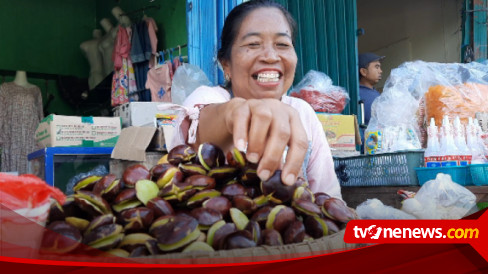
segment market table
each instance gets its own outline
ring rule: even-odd
[[[420,188],[420,186],[382,186],[380,187],[342,187],[342,193],[344,201],[346,201],[349,207],[356,208],[360,204],[368,199],[376,198],[380,200],[385,204],[397,208],[401,208],[401,201],[403,200],[401,196],[396,193],[400,189],[417,192]],[[488,186],[467,186],[465,187],[476,195],[476,202],[488,202]]]

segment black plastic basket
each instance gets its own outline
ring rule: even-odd
[[[337,176],[342,187],[355,186],[418,186],[419,184],[415,169],[424,165],[424,150],[417,150],[415,151],[401,151],[393,153],[387,153],[372,155],[363,155],[351,157],[339,158],[335,157],[334,162]]]

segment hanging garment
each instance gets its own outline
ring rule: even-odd
[[[157,49],[157,43],[158,41],[156,33],[158,29],[155,21],[153,18],[147,17],[145,20],[147,24],[148,29],[148,33],[151,47],[152,53],[154,55],[156,55]]]
[[[128,68],[129,76],[129,94],[137,91],[137,86],[135,78],[135,71],[133,66],[132,61],[130,57],[130,50],[127,59]],[[132,31],[131,27],[126,27],[127,35],[128,33],[129,43],[131,44]]]
[[[182,63],[180,57],[178,56],[176,57],[174,57],[172,64],[173,70],[173,74],[175,73],[178,68],[179,67],[180,67]]]
[[[132,28],[132,36],[131,43],[132,41],[131,47],[130,54],[133,64],[148,61],[151,57],[152,52],[150,39],[149,37],[148,28],[146,22],[140,22],[133,25]]]
[[[127,59],[129,56],[131,46],[129,41],[129,37],[126,29],[119,25],[113,52],[112,55],[112,60],[114,63],[114,70],[119,70],[122,66],[122,59]]]
[[[160,66],[156,66],[150,69],[147,75],[147,79],[145,87],[150,89],[151,95],[151,101],[156,102],[171,102],[171,83],[172,85],[171,77],[172,65],[170,62],[166,62]]]
[[[127,59],[122,59],[122,63],[123,63],[122,67],[118,70],[114,72],[112,79],[112,83],[111,104],[113,106],[117,106],[129,102],[129,96],[128,98],[129,90],[129,70],[128,63]]]
[[[115,106],[123,104],[129,101],[129,97],[128,96],[130,92],[137,89],[135,79],[134,70],[129,55],[131,47],[128,34],[127,29],[119,26],[113,52],[112,58],[114,62],[114,73],[112,79],[111,106]]]
[[[23,87],[11,82],[0,85],[0,147],[2,148],[1,163],[1,171],[18,171],[20,175],[28,172],[28,162],[27,155],[37,150],[35,139],[35,131],[40,121],[43,117],[43,106],[41,92],[38,86],[28,87]]]

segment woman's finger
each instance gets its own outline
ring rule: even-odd
[[[250,121],[249,131],[248,136],[248,145],[246,154],[247,160],[253,163],[258,163],[265,149],[266,141],[271,123],[273,119],[273,114],[271,110],[267,106],[265,101],[261,100],[249,100],[249,106],[251,114]]]
[[[280,165],[283,158],[283,153],[290,140],[291,132],[290,124],[289,122],[290,118],[287,113],[282,111],[278,111],[273,113],[273,119],[270,126],[269,131],[269,135],[266,141],[263,155],[259,164],[257,172],[259,177],[263,180],[265,180],[271,176],[276,170],[280,168]]]
[[[308,148],[308,141],[307,136],[299,117],[298,113],[295,115],[291,115],[290,118],[291,134],[289,142],[289,146],[286,157],[286,161],[283,167],[282,172],[282,181],[288,185],[292,185],[296,180],[297,175],[299,174],[303,164]]]
[[[248,104],[243,103],[236,107],[232,109],[229,119],[230,118],[232,122],[232,127],[233,143],[236,148],[241,151],[245,151],[247,146],[248,141],[248,137],[249,125],[251,117],[251,113]]]

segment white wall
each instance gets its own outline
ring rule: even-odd
[[[391,70],[406,61],[419,60],[435,62],[460,62],[461,34],[461,11],[463,0],[357,0],[358,28],[364,28],[365,34],[358,37],[359,52],[373,52],[377,54],[386,56],[382,64],[383,72],[383,80],[376,86],[380,91]]]

